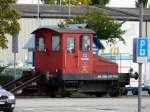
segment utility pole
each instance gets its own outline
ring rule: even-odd
[[[138,87],[138,112],[143,112],[141,111],[142,103],[142,63],[139,63],[139,74]],[[140,0],[138,1],[139,3],[139,38],[142,38],[143,34],[143,1],[145,0]]]
[[[69,12],[69,20],[70,18],[70,0],[69,0],[68,7],[69,7],[68,12],[69,10],[68,14]]]
[[[57,5],[61,5],[60,6],[62,5],[62,1],[61,0],[57,0]]]
[[[38,0],[37,9],[37,16],[38,28],[40,25],[40,0]]]
[[[18,53],[18,37],[19,33],[17,33],[13,35],[12,38],[12,53],[14,53],[14,78],[16,79],[17,78],[16,75],[16,53]]]

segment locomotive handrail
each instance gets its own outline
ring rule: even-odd
[[[78,49],[77,56],[77,68],[79,68],[79,53],[80,53]]]
[[[17,84],[15,83],[24,79],[24,77],[21,77],[15,80],[11,81],[5,85],[4,84],[3,88],[8,89],[10,88],[8,87],[12,85],[15,84]]]
[[[66,61],[67,52],[66,49],[65,51],[64,55],[65,53],[64,60],[64,64],[66,70],[67,59]]]
[[[40,79],[42,75],[38,75],[29,80],[23,83],[15,88],[11,89],[10,92],[16,92],[17,90],[26,88],[27,86],[36,81],[40,80]]]

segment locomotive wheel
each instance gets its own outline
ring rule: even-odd
[[[122,89],[121,91],[121,95],[127,95],[128,93],[129,92],[125,89]]]
[[[10,110],[3,111],[6,112],[14,112],[14,110],[12,109]]]
[[[120,92],[118,91],[110,91],[109,94],[111,97],[118,97],[120,94]]]
[[[108,94],[112,97],[118,97],[120,94],[120,89],[118,85],[113,85],[112,87],[108,92]]]
[[[97,97],[102,97],[104,95],[100,93],[98,93],[94,95]]]
[[[134,95],[138,95],[138,91],[132,91],[133,96]]]
[[[150,95],[150,90],[148,90],[148,94]]]
[[[95,93],[96,98],[97,97],[101,97],[105,95],[106,93],[101,92],[99,93]]]
[[[52,92],[54,93],[52,93],[49,95],[53,98],[56,98],[56,93]]]
[[[71,92],[64,90],[62,90],[60,94],[60,95],[62,98],[67,97],[71,97]]]

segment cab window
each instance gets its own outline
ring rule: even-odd
[[[60,49],[60,36],[54,35],[52,37],[52,51],[59,51]]]
[[[75,52],[75,38],[73,37],[68,37],[67,40],[67,51],[68,53],[72,53]]]
[[[80,38],[80,50],[83,51],[89,51],[91,47],[90,38],[90,36],[88,35],[81,35]]]
[[[44,38],[41,36],[39,36],[38,39],[38,51],[42,52],[43,50],[44,52]]]

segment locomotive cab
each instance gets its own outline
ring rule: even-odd
[[[92,74],[93,68],[93,60],[92,62],[93,56],[92,49],[93,31],[89,29],[82,29],[84,28],[78,29],[73,29],[48,27],[42,27],[44,28],[40,28],[34,31],[33,34],[35,34],[35,57],[34,59],[36,71],[47,72],[54,74],[58,69],[63,75],[64,76],[72,75],[85,74]]]

